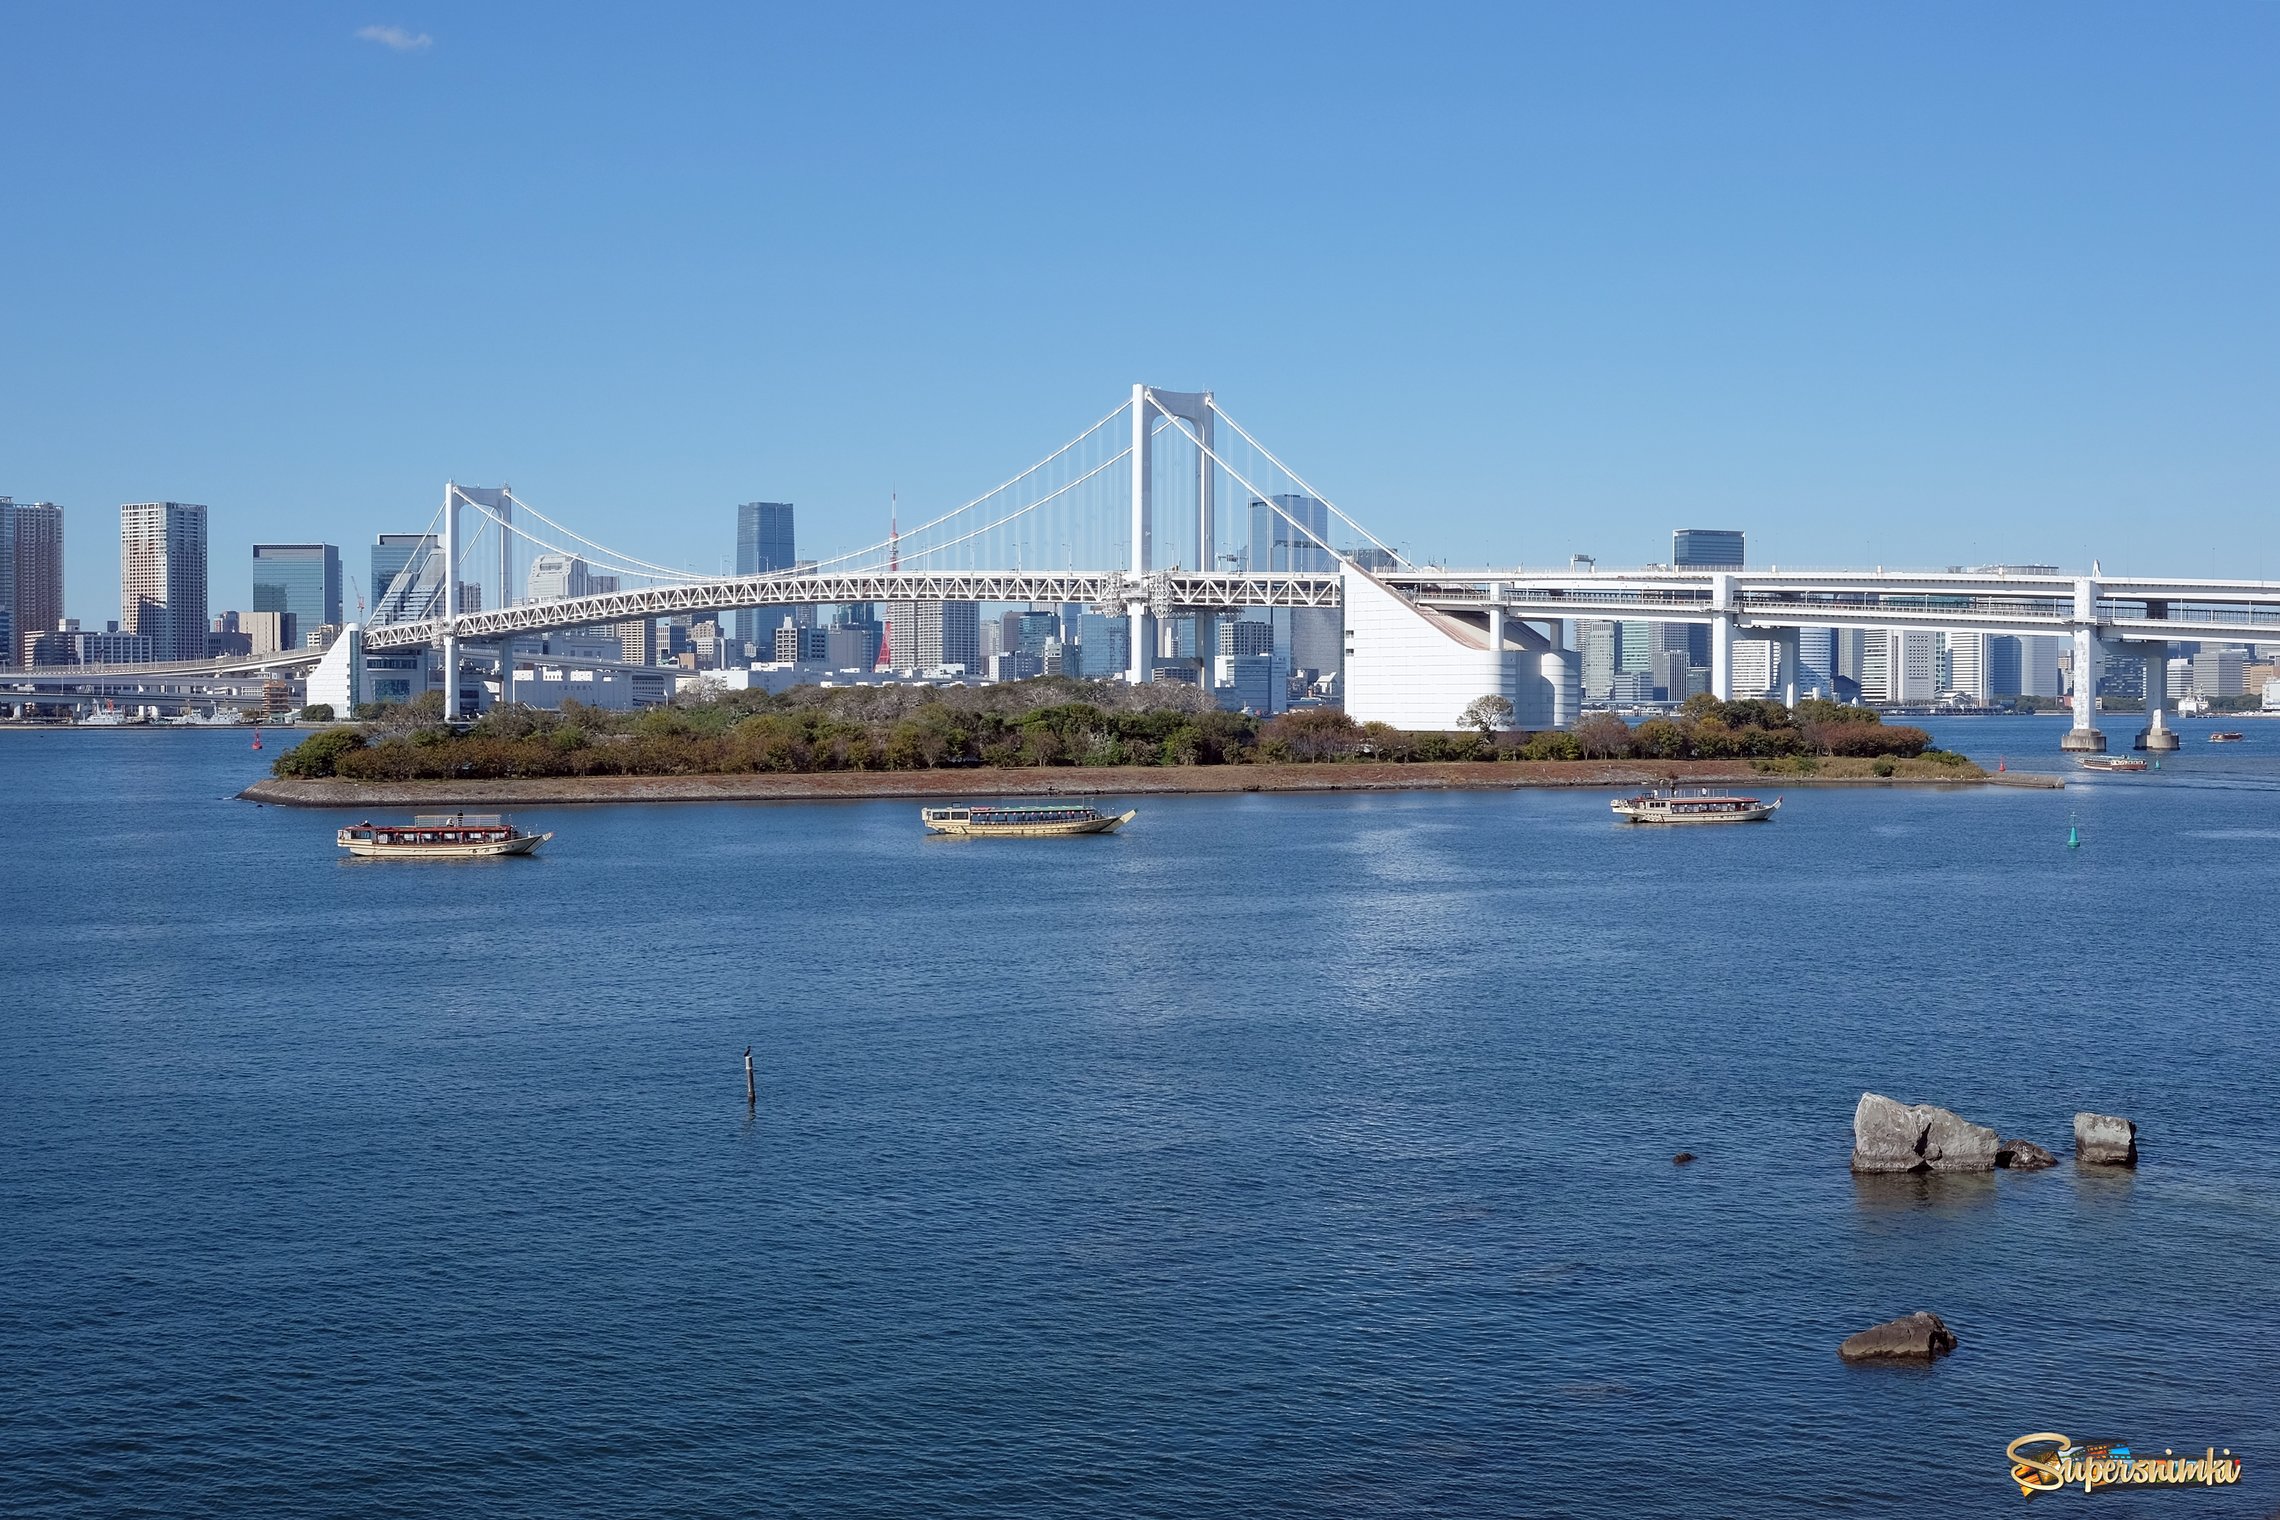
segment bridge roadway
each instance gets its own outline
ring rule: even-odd
[[[1861,571],[1816,572],[1664,570],[1546,573],[1522,570],[1430,568],[1369,572],[1423,606],[1454,612],[1498,610],[1519,620],[1595,619],[1723,625],[1735,633],[1821,627],[1952,630],[2065,637],[2086,626],[2104,640],[2238,639],[2280,641],[2280,583],[1951,572]],[[1341,573],[1210,573],[1173,570],[1135,577],[1122,572],[926,571],[756,575],[532,603],[460,615],[448,631],[442,618],[367,628],[366,647],[374,651],[436,645],[449,632],[463,642],[482,643],[517,634],[676,614],[774,605],[909,601],[975,601],[1080,604],[1117,612],[1143,602],[1155,615],[1341,605]]]

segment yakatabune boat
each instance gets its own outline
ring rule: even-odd
[[[1136,816],[1136,811],[1107,815],[1087,805],[1052,805],[1014,806],[951,806],[921,809],[922,823],[931,834],[1006,837],[1033,837],[1112,833]]]
[[[1770,819],[1781,805],[1778,798],[1770,802],[1755,798],[1702,792],[1686,795],[1675,790],[1655,791],[1612,801],[1612,812],[1630,822],[1678,824],[1755,822]]]
[[[459,813],[450,815],[417,815],[410,824],[374,824],[368,820],[339,830],[335,842],[358,857],[440,859],[470,859],[529,854],[553,836],[551,832],[533,834],[521,830],[497,815]]]

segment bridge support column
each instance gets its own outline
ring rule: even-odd
[[[1732,663],[1735,622],[1733,606],[1733,580],[1730,574],[1714,572],[1711,576],[1711,650],[1710,691],[1719,702],[1733,701],[1733,678]]]
[[[1139,600],[1125,603],[1129,637],[1128,683],[1134,685],[1145,684],[1149,679],[1155,650],[1153,624],[1147,601]]]
[[[1772,641],[1776,648],[1780,667],[1777,688],[1784,706],[1794,709],[1798,703],[1800,690],[1799,671],[1801,663],[1801,630],[1795,627],[1772,630]]]
[[[500,688],[499,705],[510,706],[515,704],[513,640],[503,639],[498,646],[500,677]]]
[[[2091,630],[2079,627],[2074,631],[2073,710],[2073,727],[2061,740],[2061,751],[2072,752],[2103,753],[2107,747],[2105,735],[2095,726],[2099,641]]]
[[[2076,580],[2073,628],[2073,727],[2060,743],[2063,752],[2103,753],[2107,746],[2105,736],[2096,726],[2096,691],[2103,647],[2096,630],[2098,588],[2095,581],[2087,577]]]
[[[443,716],[447,723],[459,717],[459,644],[455,622],[460,614],[457,576],[458,552],[458,501],[455,483],[447,482],[443,511],[442,553],[444,561],[442,593],[444,621],[443,648]]]
[[[2169,752],[2178,750],[2181,745],[2180,735],[2167,722],[2169,702],[2167,679],[2168,645],[2164,643],[2144,643],[2128,647],[2127,653],[2142,657],[2145,669],[2145,682],[2148,723],[2135,738],[2134,749],[2152,752]]]

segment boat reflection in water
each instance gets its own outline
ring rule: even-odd
[[[1611,802],[1613,813],[1631,823],[1676,824],[1735,823],[1768,821],[1781,805],[1779,797],[1770,802],[1755,798],[1707,792],[1682,793],[1675,789],[1649,792]]]
[[[1137,815],[1135,811],[1107,815],[1087,805],[1050,804],[1022,806],[952,806],[921,809],[922,822],[929,834],[995,837],[1045,837],[1069,835],[1113,833]]]

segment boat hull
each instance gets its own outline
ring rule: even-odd
[[[1136,816],[1136,809],[1122,814],[1067,822],[974,825],[964,820],[944,820],[924,819],[925,828],[932,834],[961,837],[1055,837],[1114,833]]]
[[[1688,813],[1674,813],[1666,810],[1628,808],[1621,802],[1612,805],[1615,814],[1630,823],[1659,825],[1688,825],[1750,823],[1770,821],[1779,807],[1779,803],[1761,803],[1745,809]]]
[[[344,842],[342,846],[353,856],[363,858],[458,860],[530,855],[542,843],[553,838],[552,832],[522,835],[508,840],[442,844],[385,844],[368,841]]]

